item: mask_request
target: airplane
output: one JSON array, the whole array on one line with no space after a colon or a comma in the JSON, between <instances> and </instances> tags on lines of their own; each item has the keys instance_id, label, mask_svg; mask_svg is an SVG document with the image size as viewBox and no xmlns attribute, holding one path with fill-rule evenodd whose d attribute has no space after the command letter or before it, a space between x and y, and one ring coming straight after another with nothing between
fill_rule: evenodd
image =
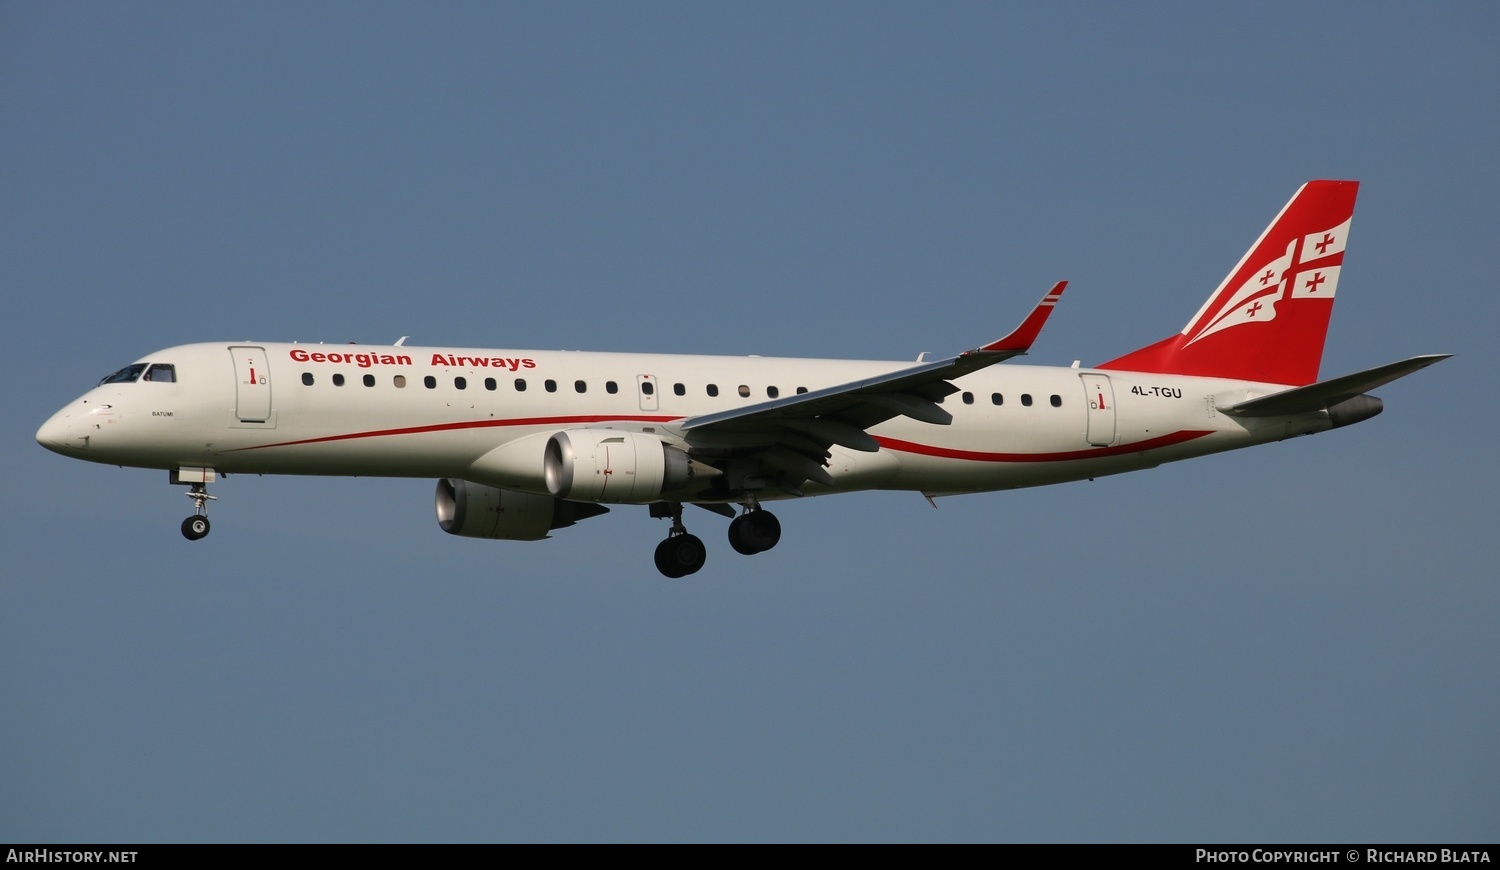
<instances>
[{"instance_id":1,"label":"airplane","mask_svg":"<svg viewBox=\"0 0 1500 870\"><path fill-rule=\"evenodd\" d=\"M40 445L64 456L107 464L165 470L195 503L180 530L191 541L208 535L208 485L235 473L437 478L435 507L439 528L453 536L535 541L620 505L643 505L671 527L654 552L656 566L667 578L682 578L703 568L707 548L684 527L684 505L696 505L729 519L728 542L740 554L755 555L777 546L782 527L766 502L866 490L911 490L931 498L1090 479L1347 426L1380 414L1384 404L1368 391L1445 359L1447 354L1417 356L1319 382L1318 372L1358 191L1356 181L1317 180L1304 183L1179 333L1093 367L998 366L1030 350L1067 284L1057 283L1011 334L941 361L900 362L405 346L237 342L196 343L160 350L118 370L48 419L35 434Z\"/></svg>"}]
</instances>

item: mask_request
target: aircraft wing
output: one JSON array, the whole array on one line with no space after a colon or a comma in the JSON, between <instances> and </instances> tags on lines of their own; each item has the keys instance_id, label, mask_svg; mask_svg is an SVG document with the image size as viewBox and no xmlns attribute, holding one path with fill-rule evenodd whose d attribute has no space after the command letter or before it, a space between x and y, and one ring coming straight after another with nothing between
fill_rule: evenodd
<instances>
[{"instance_id":1,"label":"aircraft wing","mask_svg":"<svg viewBox=\"0 0 1500 870\"><path fill-rule=\"evenodd\" d=\"M1067 284L1060 281L1043 297L1020 326L1002 338L945 360L921 364L865 379L717 413L691 417L678 424L693 452L720 458L732 456L751 457L797 483L810 479L831 485L832 479L823 466L832 444L872 453L880 448L864 430L901 415L937 425L949 425L953 417L936 402L958 390L950 381L1027 352L1037 337Z\"/></svg>"}]
</instances>

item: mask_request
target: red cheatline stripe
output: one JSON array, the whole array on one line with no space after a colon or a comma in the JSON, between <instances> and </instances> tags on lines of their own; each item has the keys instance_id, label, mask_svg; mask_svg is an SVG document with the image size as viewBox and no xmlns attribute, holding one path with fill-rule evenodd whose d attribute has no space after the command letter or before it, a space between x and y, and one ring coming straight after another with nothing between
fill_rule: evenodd
<instances>
[{"instance_id":1,"label":"red cheatline stripe","mask_svg":"<svg viewBox=\"0 0 1500 870\"><path fill-rule=\"evenodd\" d=\"M923 444L880 436L874 438L883 449L936 457L988 462L1055 462L1122 455L1175 445L1211 434L1213 430L1184 430L1178 432L1129 444L1047 453L1006 453L962 450ZM682 418L667 416L644 416L626 417L603 415L580 415L498 420L467 421L349 433L239 448L225 452L235 452L380 437L489 428L520 426L570 425L609 422L667 423Z\"/></svg>"},{"instance_id":2,"label":"red cheatline stripe","mask_svg":"<svg viewBox=\"0 0 1500 870\"><path fill-rule=\"evenodd\" d=\"M1046 453L1005 453L962 450L926 445L890 438L877 436L875 440L883 448L904 452L936 457L988 462L1056 462L1124 455L1174 445L1212 434L1212 430L1186 430L1146 440L1114 446Z\"/></svg>"},{"instance_id":3,"label":"red cheatline stripe","mask_svg":"<svg viewBox=\"0 0 1500 870\"><path fill-rule=\"evenodd\" d=\"M623 417L616 415L577 416L468 421L348 433L239 448L224 452L235 452L380 437L476 429L536 425L565 425L607 422L628 422L667 423L681 418L670 416L647 416Z\"/></svg>"}]
</instances>

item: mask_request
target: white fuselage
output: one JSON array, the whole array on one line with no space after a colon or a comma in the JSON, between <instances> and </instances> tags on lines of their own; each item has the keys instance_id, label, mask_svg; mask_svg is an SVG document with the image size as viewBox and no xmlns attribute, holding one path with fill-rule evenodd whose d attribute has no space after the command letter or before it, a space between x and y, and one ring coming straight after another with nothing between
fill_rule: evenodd
<instances>
[{"instance_id":1,"label":"white fuselage","mask_svg":"<svg viewBox=\"0 0 1500 870\"><path fill-rule=\"evenodd\" d=\"M141 359L147 366L171 366L171 379L103 383L60 410L38 431L38 441L58 453L102 463L165 469L203 468L234 473L458 478L545 495L540 454L547 432L590 427L648 433L687 450L691 445L676 422L898 370L911 363L870 361L244 342L194 344L169 348ZM808 481L805 494L895 488L937 494L1016 488L1101 476L1328 429L1326 413L1247 418L1226 416L1215 407L1276 392L1281 386L1218 379L1072 368L1006 365L991 367L953 381L960 390L942 402L954 421L945 427L900 416L869 429L881 449L868 453L833 445L828 466L833 486ZM534 444L498 461L496 451L511 444Z\"/></svg>"},{"instance_id":2,"label":"white fuselage","mask_svg":"<svg viewBox=\"0 0 1500 870\"><path fill-rule=\"evenodd\" d=\"M766 552L780 541L781 526L762 501L861 490L912 490L932 496L1044 485L1119 473L1357 423L1381 412L1382 402L1367 391L1441 361L1446 355L1417 356L1319 382L1318 373L1358 187L1353 181L1313 180L1298 190L1183 330L1091 369L1009 365L1032 347L1067 285L1057 281L1011 333L947 359L897 362L389 346L203 343L168 348L120 370L45 422L36 439L54 452L101 463L168 469L170 482L186 486L196 512L182 522L182 536L197 541L209 533L207 486L223 473L435 477L434 509L440 529L458 537L535 541L620 505L641 505L672 524L653 554L657 569L669 579L690 576L705 565L706 547L683 521L684 506L696 504L729 520L728 543L742 556Z\"/></svg>"}]
</instances>

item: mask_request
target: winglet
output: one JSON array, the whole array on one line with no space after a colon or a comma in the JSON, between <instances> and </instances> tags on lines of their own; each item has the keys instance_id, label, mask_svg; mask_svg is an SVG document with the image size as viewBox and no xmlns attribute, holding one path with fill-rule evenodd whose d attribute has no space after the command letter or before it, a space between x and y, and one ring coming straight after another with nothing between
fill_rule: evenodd
<instances>
[{"instance_id":1,"label":"winglet","mask_svg":"<svg viewBox=\"0 0 1500 870\"><path fill-rule=\"evenodd\" d=\"M1038 336L1067 285L1067 281L1060 281L1045 295L1020 326L1003 338L983 346L977 350L987 352L1000 352L1014 355L1025 354Z\"/></svg>"}]
</instances>

